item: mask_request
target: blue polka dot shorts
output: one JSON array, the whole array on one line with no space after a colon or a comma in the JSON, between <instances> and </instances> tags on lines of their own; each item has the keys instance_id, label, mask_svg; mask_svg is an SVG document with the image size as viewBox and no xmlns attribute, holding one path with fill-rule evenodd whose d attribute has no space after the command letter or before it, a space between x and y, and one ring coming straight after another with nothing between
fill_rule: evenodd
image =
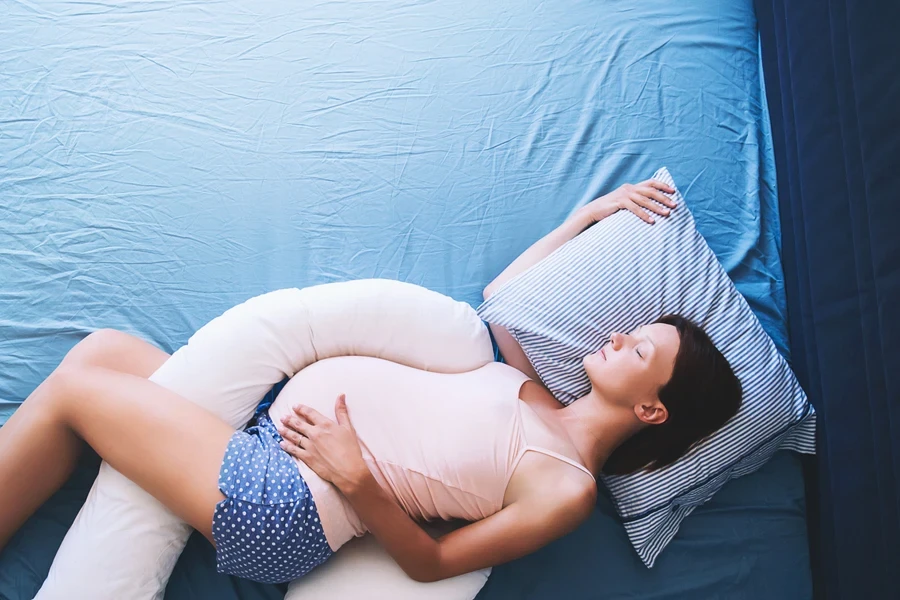
<instances>
[{"instance_id":1,"label":"blue polka dot shorts","mask_svg":"<svg viewBox=\"0 0 900 600\"><path fill-rule=\"evenodd\" d=\"M218 504L214 513L212 533L216 545L217 571L263 583L284 583L301 577L333 555L324 534L314 500L292 457L279 447L281 436L266 413L259 416L257 425L235 433L229 441L219 475L219 489L227 497Z\"/></svg>"}]
</instances>

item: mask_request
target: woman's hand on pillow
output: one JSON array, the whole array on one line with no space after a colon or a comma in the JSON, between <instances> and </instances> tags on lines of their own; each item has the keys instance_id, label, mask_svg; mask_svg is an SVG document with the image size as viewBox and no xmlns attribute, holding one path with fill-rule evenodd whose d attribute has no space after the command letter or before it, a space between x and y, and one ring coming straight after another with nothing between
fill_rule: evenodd
<instances>
[{"instance_id":1,"label":"woman's hand on pillow","mask_svg":"<svg viewBox=\"0 0 900 600\"><path fill-rule=\"evenodd\" d=\"M301 460L321 478L332 483L341 491L347 491L362 482L370 473L362 455L356 431L350 421L345 397L342 393L336 401L335 410L337 421L328 418L312 408L304 405L296 405L293 410L294 414L284 416L281 423L277 428L282 437L281 447L292 456Z\"/></svg>"},{"instance_id":2,"label":"woman's hand on pillow","mask_svg":"<svg viewBox=\"0 0 900 600\"><path fill-rule=\"evenodd\" d=\"M650 179L637 184L625 184L613 191L592 201L583 208L595 223L623 209L629 210L647 223L653 224L655 221L650 212L663 216L668 216L670 209L675 209L676 203L663 193L675 193L674 189L664 183Z\"/></svg>"}]
</instances>

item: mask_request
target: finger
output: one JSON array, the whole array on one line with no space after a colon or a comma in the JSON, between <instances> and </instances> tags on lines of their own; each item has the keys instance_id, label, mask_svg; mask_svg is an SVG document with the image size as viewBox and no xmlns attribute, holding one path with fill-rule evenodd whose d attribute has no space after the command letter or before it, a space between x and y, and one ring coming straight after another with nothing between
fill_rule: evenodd
<instances>
[{"instance_id":1,"label":"finger","mask_svg":"<svg viewBox=\"0 0 900 600\"><path fill-rule=\"evenodd\" d=\"M638 216L638 218L652 225L655 222L651 216L646 211L636 204L634 202L630 202L625 208L633 213Z\"/></svg>"},{"instance_id":2,"label":"finger","mask_svg":"<svg viewBox=\"0 0 900 600\"><path fill-rule=\"evenodd\" d=\"M644 208L663 215L668 214L669 210L667 207L658 205L653 199L638 191L636 191L628 198Z\"/></svg>"},{"instance_id":3,"label":"finger","mask_svg":"<svg viewBox=\"0 0 900 600\"><path fill-rule=\"evenodd\" d=\"M326 417L313 408L305 405L299 404L294 407L294 413L316 426L326 419Z\"/></svg>"},{"instance_id":4,"label":"finger","mask_svg":"<svg viewBox=\"0 0 900 600\"><path fill-rule=\"evenodd\" d=\"M668 207L662 206L653 200L642 195L638 195L637 197L630 199L634 202L646 209L661 216L668 216L671 211Z\"/></svg>"},{"instance_id":5,"label":"finger","mask_svg":"<svg viewBox=\"0 0 900 600\"><path fill-rule=\"evenodd\" d=\"M298 446L303 446L304 442L307 438L304 436L294 431L284 428L279 428L278 431L282 438L288 441L292 444Z\"/></svg>"},{"instance_id":6,"label":"finger","mask_svg":"<svg viewBox=\"0 0 900 600\"><path fill-rule=\"evenodd\" d=\"M336 402L335 409L335 413L338 423L344 426L346 426L355 431L349 417L349 412L346 403L346 396L341 393Z\"/></svg>"},{"instance_id":7,"label":"finger","mask_svg":"<svg viewBox=\"0 0 900 600\"><path fill-rule=\"evenodd\" d=\"M641 196L634 194L638 197L638 201L633 198L630 198L632 201L625 207L630 211L646 222L650 224L656 223L652 216L645 211L642 207L639 201Z\"/></svg>"},{"instance_id":8,"label":"finger","mask_svg":"<svg viewBox=\"0 0 900 600\"><path fill-rule=\"evenodd\" d=\"M676 203L663 193L649 186L641 186L636 190L648 198L655 200L665 206L672 208L676 208ZM668 215L668 212L664 213Z\"/></svg>"},{"instance_id":9,"label":"finger","mask_svg":"<svg viewBox=\"0 0 900 600\"><path fill-rule=\"evenodd\" d=\"M299 433L307 437L310 435L313 425L298 416L288 415L284 415L281 420L284 427Z\"/></svg>"},{"instance_id":10,"label":"finger","mask_svg":"<svg viewBox=\"0 0 900 600\"><path fill-rule=\"evenodd\" d=\"M311 454L305 449L285 441L278 443L282 449L290 455L303 461L307 462Z\"/></svg>"},{"instance_id":11,"label":"finger","mask_svg":"<svg viewBox=\"0 0 900 600\"><path fill-rule=\"evenodd\" d=\"M292 456L304 462L309 467L312 469L311 465L315 464L314 457L316 456L310 452L306 449L298 447L294 447Z\"/></svg>"},{"instance_id":12,"label":"finger","mask_svg":"<svg viewBox=\"0 0 900 600\"><path fill-rule=\"evenodd\" d=\"M649 185L655 188L663 191L670 194L674 194L676 190L672 187L660 181L654 179L650 179L646 181L641 185Z\"/></svg>"}]
</instances>

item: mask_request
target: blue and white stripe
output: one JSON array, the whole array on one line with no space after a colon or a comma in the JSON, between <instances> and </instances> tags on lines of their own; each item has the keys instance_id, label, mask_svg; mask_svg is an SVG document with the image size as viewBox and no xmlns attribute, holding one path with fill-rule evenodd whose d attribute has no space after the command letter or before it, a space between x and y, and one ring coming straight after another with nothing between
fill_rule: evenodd
<instances>
[{"instance_id":1,"label":"blue and white stripe","mask_svg":"<svg viewBox=\"0 0 900 600\"><path fill-rule=\"evenodd\" d=\"M698 231L679 191L671 195L678 205L670 216L649 227L626 210L604 219L508 282L476 310L483 320L506 327L519 343L545 385L565 405L590 392L590 383L581 363L584 357L606 344L612 331L628 331L668 313L682 314L701 325L728 360L744 387L742 410L721 429L674 464L655 472L603 478L635 549L649 568L675 534L681 522L693 509L709 500L727 481L759 469L778 449L815 453L815 413L790 368ZM662 167L653 178L676 187L667 169Z\"/></svg>"}]
</instances>

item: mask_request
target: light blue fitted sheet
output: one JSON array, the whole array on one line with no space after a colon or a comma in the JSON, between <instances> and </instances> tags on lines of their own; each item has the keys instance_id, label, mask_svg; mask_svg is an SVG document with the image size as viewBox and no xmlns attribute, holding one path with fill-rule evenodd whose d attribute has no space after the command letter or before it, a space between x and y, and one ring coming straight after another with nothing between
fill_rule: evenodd
<instances>
[{"instance_id":1,"label":"light blue fitted sheet","mask_svg":"<svg viewBox=\"0 0 900 600\"><path fill-rule=\"evenodd\" d=\"M727 7L713 0L691 2L453 0L442 2L147 1L100 2L7 2L0 23L0 325L0 400L20 402L82 336L99 327L125 328L172 351L203 323L240 301L272 289L373 276L410 280L476 305L484 285L531 243L560 223L574 208L622 183L648 177L659 166L667 164L697 215L700 229L780 345L786 346L771 144L763 113L754 18L749 0Z\"/></svg>"},{"instance_id":2,"label":"light blue fitted sheet","mask_svg":"<svg viewBox=\"0 0 900 600\"><path fill-rule=\"evenodd\" d=\"M787 348L772 151L758 67L759 59L752 2L636 0L494 0L289 2L277 0L82 2L6 2L0 14L0 423L81 338L99 327L123 328L172 352L199 327L234 304L269 290L366 277L385 277L411 281L478 305L483 287L523 250L595 196L668 165L697 218L700 229L780 348Z\"/></svg>"}]
</instances>

